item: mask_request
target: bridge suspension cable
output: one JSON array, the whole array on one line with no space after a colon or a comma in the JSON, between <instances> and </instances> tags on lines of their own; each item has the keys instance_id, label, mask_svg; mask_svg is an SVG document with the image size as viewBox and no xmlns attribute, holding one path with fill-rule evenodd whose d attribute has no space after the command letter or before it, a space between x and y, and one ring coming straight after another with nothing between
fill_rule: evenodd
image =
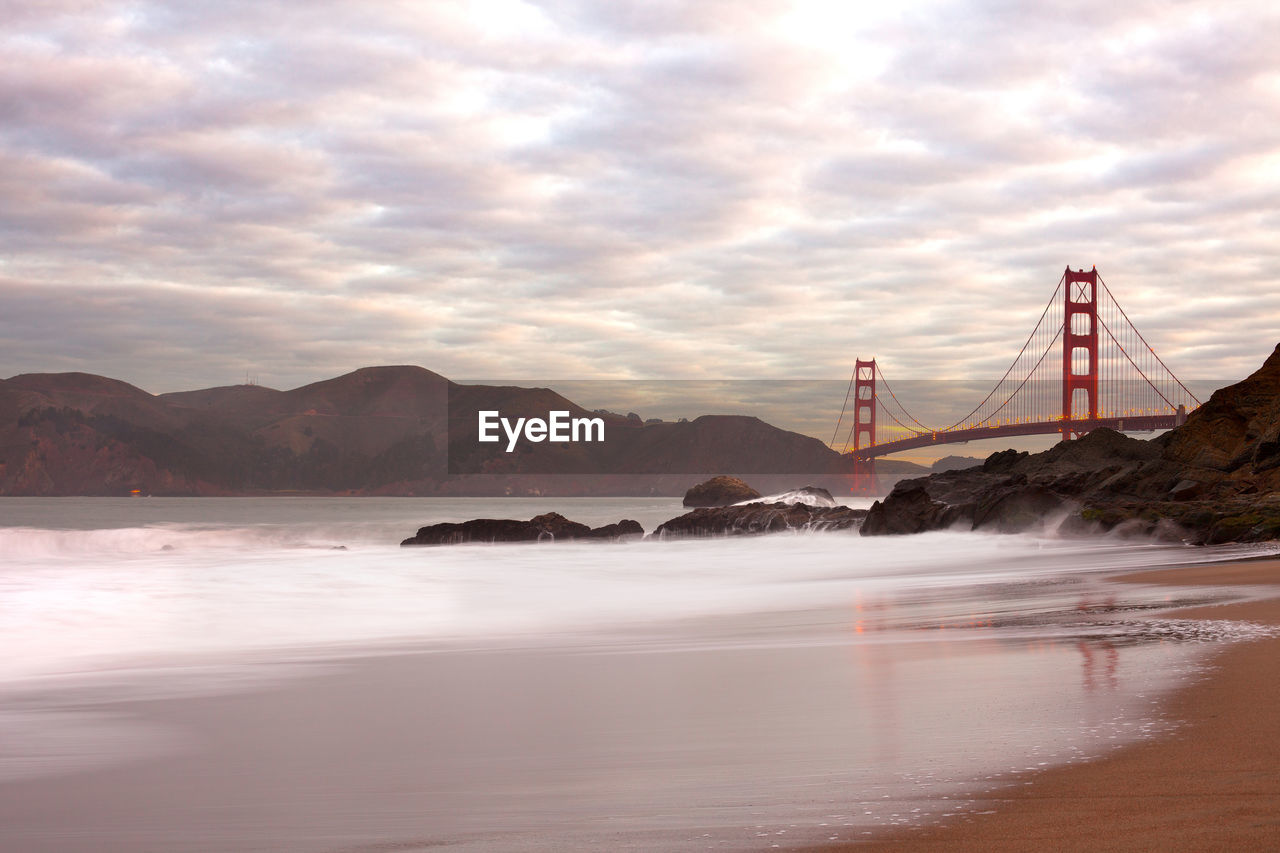
<instances>
[{"instance_id":1,"label":"bridge suspension cable","mask_svg":"<svg viewBox=\"0 0 1280 853\"><path fill-rule=\"evenodd\" d=\"M851 375L848 387L837 422L833 436L828 446L833 448L847 408L848 401L853 389L856 377L856 373ZM846 440L845 446L847 449L848 440Z\"/></svg>"},{"instance_id":2,"label":"bridge suspension cable","mask_svg":"<svg viewBox=\"0 0 1280 853\"><path fill-rule=\"evenodd\" d=\"M903 403L879 368L871 381L858 385L860 396L871 386L873 409L885 417L871 423L872 436L853 443L859 458L868 458L912 447L1000 436L1060 432L1067 438L1101 426L1133 430L1160 429L1175 425L1201 402L1154 352L1095 269L1088 272L1067 267L1032 330L1004 374L974 408L949 426L935 430L914 415ZM856 383L851 379L832 439L832 447L837 439ZM843 444L847 451L859 418Z\"/></svg>"},{"instance_id":3,"label":"bridge suspension cable","mask_svg":"<svg viewBox=\"0 0 1280 853\"><path fill-rule=\"evenodd\" d=\"M1159 366L1194 403L1197 407L1202 403L1165 364L1127 315L1103 280L1099 277L1099 283L1109 298L1110 303L1117 310L1127 326L1137 337L1146 350ZM1150 385L1152 381L1143 373L1143 377Z\"/></svg>"},{"instance_id":4,"label":"bridge suspension cable","mask_svg":"<svg viewBox=\"0 0 1280 853\"><path fill-rule=\"evenodd\" d=\"M939 432L944 432L956 429L966 424L972 423L972 419L996 394L1017 367L1033 341L1036 341L1052 308L1056 305L1064 282L1060 281L1050 298L1031 333L1003 376L977 406L962 418ZM986 418L978 418L978 423L984 422L1006 407L1016 393L1021 390L1056 342L1061 333L1060 325L1053 338L1044 345L1034 365L995 411Z\"/></svg>"},{"instance_id":5,"label":"bridge suspension cable","mask_svg":"<svg viewBox=\"0 0 1280 853\"><path fill-rule=\"evenodd\" d=\"M887 415L903 430L917 436L931 434L931 431L923 431L915 430L907 426L890 410L885 408L881 408L880 412ZM847 452L848 447L852 443L853 431L856 427L856 423L848 433L841 452ZM903 408L903 412L910 416Z\"/></svg>"},{"instance_id":6,"label":"bridge suspension cable","mask_svg":"<svg viewBox=\"0 0 1280 853\"><path fill-rule=\"evenodd\" d=\"M885 379L882 368L878 378L889 393L891 398L907 418L919 426L926 433L931 433L937 430L922 423L912 415L900 401L894 393L886 378ZM915 432L911 427L908 427L900 421L890 412L885 412L901 426L905 429Z\"/></svg>"}]
</instances>

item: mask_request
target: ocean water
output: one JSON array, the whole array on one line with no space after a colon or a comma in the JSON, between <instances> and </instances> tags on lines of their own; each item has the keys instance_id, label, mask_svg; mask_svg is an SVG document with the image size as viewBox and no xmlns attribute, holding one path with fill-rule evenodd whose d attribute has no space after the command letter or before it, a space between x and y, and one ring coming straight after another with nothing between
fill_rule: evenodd
<instances>
[{"instance_id":1,"label":"ocean water","mask_svg":"<svg viewBox=\"0 0 1280 853\"><path fill-rule=\"evenodd\" d=\"M987 618L993 608L1028 617L1074 604L1078 583L1067 584L1067 601L1044 584L1045 579L1079 579L1103 572L1231 557L1237 549L1195 549L1118 540L1062 540L963 533L937 533L914 537L859 537L856 532L657 542L487 545L403 550L397 544L423 524L480 517L525 518L551 510L592 525L635 517L648 531L684 510L672 499L271 499L6 499L0 502L0 642L9 653L0 658L0 681L34 676L79 673L205 654L219 655L387 641L472 641L514 636L534 639L561 632L614 630L703 617L788 611L819 607L878 607L894 602L884 624L943 623ZM993 584L1010 587L993 597Z\"/></svg>"},{"instance_id":2,"label":"ocean water","mask_svg":"<svg viewBox=\"0 0 1280 853\"><path fill-rule=\"evenodd\" d=\"M91 769L198 750L200 734L149 723L128 704L164 698L242 694L285 683L330 683L412 653L437 689L419 713L467 748L426 747L405 765L406 791L437 777L471 779L470 792L398 809L385 795L366 807L386 811L359 841L385 844L446 838L459 849L598 849L603 833L641 849L764 849L833 838L856 838L887 825L927 822L962 810L965 797L983 786L1014 783L1036 769L1089 757L1172 725L1159 714L1158 697L1196 672L1207 649L1257 632L1252 625L1190 622L1160 615L1170 605L1240 595L1240 590L1181 590L1104 582L1106 573L1243 556L1263 549L1200 548L1113 539L1079 540L950 532L871 539L847 532L694 540L400 548L398 542L426 523L482 517L526 518L550 510L593 525L634 517L648 530L683 511L672 499L3 499L0 513L0 783L80 775ZM353 832L329 808L306 814L277 809L202 848L187 818L165 849L250 849L270 838L272 849L322 850ZM523 689L501 699L537 723L516 727L494 709L493 684L516 682ZM358 796L334 781L314 802ZM11 839L43 838L40 827L10 828Z\"/></svg>"}]
</instances>

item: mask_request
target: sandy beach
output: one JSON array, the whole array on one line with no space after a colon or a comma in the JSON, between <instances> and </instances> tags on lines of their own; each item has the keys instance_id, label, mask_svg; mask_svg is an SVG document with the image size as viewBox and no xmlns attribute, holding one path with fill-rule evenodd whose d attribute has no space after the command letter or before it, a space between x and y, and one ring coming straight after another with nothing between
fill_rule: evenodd
<instances>
[{"instance_id":1,"label":"sandy beach","mask_svg":"<svg viewBox=\"0 0 1280 853\"><path fill-rule=\"evenodd\" d=\"M1217 654L1206 676L1174 695L1167 706L1167 718L1183 722L1171 736L1134 745L1102 760L1048 771L1028 779L1028 783L977 801L967 817L942 826L907 831L867 843L825 846L822 850L895 851L1108 851L1255 851L1280 849L1280 646L1280 637L1232 645ZM1180 585L1280 585L1280 560L1271 559L1134 573L1115 578L1120 582ZM1279 598L1177 611L1184 618L1245 620L1280 626Z\"/></svg>"}]
</instances>

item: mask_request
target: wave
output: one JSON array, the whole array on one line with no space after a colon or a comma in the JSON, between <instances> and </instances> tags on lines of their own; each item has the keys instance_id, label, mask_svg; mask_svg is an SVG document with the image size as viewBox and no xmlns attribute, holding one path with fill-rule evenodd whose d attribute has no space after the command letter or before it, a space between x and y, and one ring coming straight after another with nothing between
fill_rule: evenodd
<instances>
[{"instance_id":1,"label":"wave","mask_svg":"<svg viewBox=\"0 0 1280 853\"><path fill-rule=\"evenodd\" d=\"M840 505L832 496L828 490L813 486L805 486L800 488L736 503L735 506L743 506L753 503L772 503L801 504L816 507L834 507Z\"/></svg>"},{"instance_id":2,"label":"wave","mask_svg":"<svg viewBox=\"0 0 1280 853\"><path fill-rule=\"evenodd\" d=\"M1101 540L1075 541L941 531L909 538L823 533L705 540L649 541L604 546L594 543L482 545L432 549L400 549L411 505L387 520L360 520L345 524L294 522L219 525L172 521L105 529L0 528L0 614L0 641L10 653L0 665L0 680L44 673L97 670L111 662L211 653L220 656L255 649L316 647L381 641L550 636L562 631L613 631L689 619L885 603L909 621L923 608L936 615L964 614L987 607L987 585L1036 591L1041 581L1089 572L1238 556L1240 552ZM477 514L499 514L496 507L476 504Z\"/></svg>"},{"instance_id":3,"label":"wave","mask_svg":"<svg viewBox=\"0 0 1280 853\"><path fill-rule=\"evenodd\" d=\"M157 524L137 527L81 530L20 527L0 528L0 552L11 560L62 557L92 557L161 554L175 551L258 550L278 548L330 548L344 546L350 538L338 532L321 529L301 529L268 525L227 528L177 524Z\"/></svg>"}]
</instances>

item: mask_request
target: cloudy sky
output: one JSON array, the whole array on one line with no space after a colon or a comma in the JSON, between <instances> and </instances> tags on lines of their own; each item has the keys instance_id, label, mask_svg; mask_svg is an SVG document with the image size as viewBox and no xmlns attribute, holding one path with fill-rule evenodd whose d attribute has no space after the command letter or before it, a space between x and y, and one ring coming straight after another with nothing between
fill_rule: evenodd
<instances>
[{"instance_id":1,"label":"cloudy sky","mask_svg":"<svg viewBox=\"0 0 1280 853\"><path fill-rule=\"evenodd\" d=\"M245 380L285 389L371 364L417 363L456 379L847 379L854 356L876 357L892 379L999 377L1023 342L1066 266L1094 265L1168 364L1188 378L1236 378L1255 368L1280 338L1280 19L1271 2L822 2L758 0L458 0L126 2L0 0L0 373L80 370L115 376L157 393Z\"/></svg>"}]
</instances>

